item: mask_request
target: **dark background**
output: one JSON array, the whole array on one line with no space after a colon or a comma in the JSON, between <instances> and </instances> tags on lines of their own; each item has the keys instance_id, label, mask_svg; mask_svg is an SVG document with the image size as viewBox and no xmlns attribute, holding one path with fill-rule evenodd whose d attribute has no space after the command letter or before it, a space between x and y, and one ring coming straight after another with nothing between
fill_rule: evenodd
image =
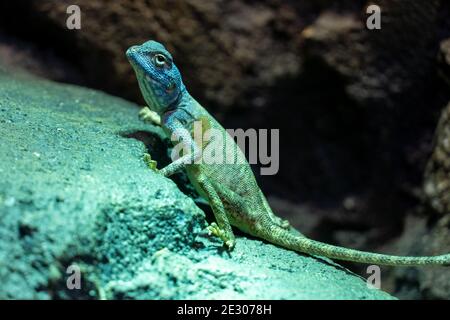
<instances>
[{"instance_id":1,"label":"dark background","mask_svg":"<svg viewBox=\"0 0 450 320\"><path fill-rule=\"evenodd\" d=\"M241 0L133 1L27 1L17 0L0 2L0 58L2 62L57 81L72 83L98 89L144 105L136 80L124 54L128 47L152 39L162 42L172 52L190 93L227 128L280 128L280 170L277 175L257 177L275 212L288 218L294 226L312 238L353 248L400 254L426 255L449 251L450 173L450 107L445 107L450 99L450 39L450 13L450 2L442 0L383 0L367 2L362 0L248 1ZM448 298L450 294L450 273L441 269L405 268L383 268L383 288L402 298ZM382 30L367 30L365 8L373 2L382 8ZM81 30L67 30L66 7L75 3L81 7ZM364 265L345 265L365 276ZM436 129L442 112L441 126Z\"/></svg>"}]
</instances>

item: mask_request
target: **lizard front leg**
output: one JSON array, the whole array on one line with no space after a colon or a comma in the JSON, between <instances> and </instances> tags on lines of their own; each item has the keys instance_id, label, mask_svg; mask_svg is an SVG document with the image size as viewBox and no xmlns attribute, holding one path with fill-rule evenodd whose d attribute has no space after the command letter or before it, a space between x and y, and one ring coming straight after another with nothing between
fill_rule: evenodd
<instances>
[{"instance_id":1,"label":"lizard front leg","mask_svg":"<svg viewBox=\"0 0 450 320\"><path fill-rule=\"evenodd\" d=\"M159 171L163 175L167 177L177 172L189 164L194 164L196 160L200 158L202 154L201 150L192 138L190 133L183 125L180 121L175 118L171 118L164 124L169 130L172 134L171 138L173 142L178 141L179 145L175 145L174 148L180 149L176 146L181 146L181 148L186 154L177 159Z\"/></svg>"},{"instance_id":2,"label":"lizard front leg","mask_svg":"<svg viewBox=\"0 0 450 320\"><path fill-rule=\"evenodd\" d=\"M141 109L139 113L139 117L142 121L153 124L154 125L161 126L161 118L157 113L153 111L148 107L146 106ZM151 170L158 171L157 167L157 163L155 159L154 161L149 153L145 153L143 159L144 161Z\"/></svg>"},{"instance_id":3,"label":"lizard front leg","mask_svg":"<svg viewBox=\"0 0 450 320\"><path fill-rule=\"evenodd\" d=\"M140 119L146 122L154 124L158 126L161 126L161 118L157 113L153 111L148 107L144 107L140 110L139 115Z\"/></svg>"}]
</instances>

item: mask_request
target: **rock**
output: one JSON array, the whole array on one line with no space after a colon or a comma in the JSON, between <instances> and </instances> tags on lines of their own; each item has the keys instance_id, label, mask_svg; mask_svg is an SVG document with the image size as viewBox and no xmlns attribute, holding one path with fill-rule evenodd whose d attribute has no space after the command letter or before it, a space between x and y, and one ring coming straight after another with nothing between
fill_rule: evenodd
<instances>
[{"instance_id":1,"label":"rock","mask_svg":"<svg viewBox=\"0 0 450 320\"><path fill-rule=\"evenodd\" d=\"M39 80L21 80L1 74L1 147L2 179L0 183L2 251L2 292L4 298L51 298L64 297L64 291L52 290L52 286L60 287L67 266L73 263L100 268L101 263L105 260L105 272L117 274L123 269L130 273L133 267L144 256L164 247L180 251L193 244L195 233L204 228L203 215L189 198L182 196L173 183L154 174L145 167L142 157L146 149L142 142L124 137L134 131L143 131L158 141L162 130L141 125L136 119L135 109L128 102L93 91L69 86L62 86ZM172 226L162 233L154 226L165 224ZM92 292L75 292L82 297L92 296ZM55 269L58 276L50 281ZM85 279L91 283L95 280Z\"/></svg>"},{"instance_id":2,"label":"rock","mask_svg":"<svg viewBox=\"0 0 450 320\"><path fill-rule=\"evenodd\" d=\"M384 268L381 276L383 288L393 293L397 297L401 299L431 299L448 300L450 297L450 269L447 267L407 267L403 268ZM450 215L448 214L443 217L435 224L431 218L425 215L411 214L406 217L404 231L402 235L388 246L385 246L384 250L398 254L406 252L411 255L435 255L450 251L450 239L448 235L450 223Z\"/></svg>"},{"instance_id":3,"label":"rock","mask_svg":"<svg viewBox=\"0 0 450 320\"><path fill-rule=\"evenodd\" d=\"M427 166L424 179L424 191L426 200L432 208L441 214L450 214L450 102L442 112L436 131L434 141L434 146L432 154Z\"/></svg>"},{"instance_id":4,"label":"rock","mask_svg":"<svg viewBox=\"0 0 450 320\"><path fill-rule=\"evenodd\" d=\"M441 42L440 49L438 57L440 75L446 80L448 85L450 85L450 38L447 39Z\"/></svg>"},{"instance_id":5,"label":"rock","mask_svg":"<svg viewBox=\"0 0 450 320\"><path fill-rule=\"evenodd\" d=\"M367 107L373 105L384 108L386 104L399 106L407 98L411 100L419 95L423 95L426 91L416 91L419 83L424 87L423 79L430 78L434 70L435 57L439 49L439 42L444 34L449 32L446 25L446 19L442 13L446 5L443 0L430 0L425 3L421 2L407 3L401 0L381 0L376 3L381 11L381 25L379 30L369 30L365 24L369 15L365 13L365 9L342 12L337 12L331 8L323 12L319 16L302 34L306 42L305 47L309 54L321 57L347 80L346 90L351 97ZM366 5L375 4L367 0ZM409 97L402 97L407 92Z\"/></svg>"},{"instance_id":6,"label":"rock","mask_svg":"<svg viewBox=\"0 0 450 320\"><path fill-rule=\"evenodd\" d=\"M26 34L36 33L36 38L47 37L49 33L56 40L52 45L79 65L86 80L90 86L136 99L141 97L133 71L123 55L128 47L152 39L163 42L172 53L183 73L185 81L198 98L225 109L239 104L244 105L253 104L253 100L265 92L264 88L259 90L260 94L247 98L247 91L251 88L266 86L275 81L278 77L295 73L300 67L296 52L298 35L304 22L296 16L303 11L310 15L312 4L287 4L280 1L267 1L254 6L240 1L222 2L218 1L208 2L197 0L167 2L129 1L116 1L106 6L87 0L78 1L82 16L80 30L68 30L66 25L68 1L55 2L46 0L33 3L19 0L13 3L0 4L0 24L7 26L12 33L17 33L20 28L7 12L20 10L22 18L30 23Z\"/></svg>"},{"instance_id":7,"label":"rock","mask_svg":"<svg viewBox=\"0 0 450 320\"><path fill-rule=\"evenodd\" d=\"M450 227L450 125L450 102L443 110L435 133L433 149L425 171L422 192L423 204L417 206L415 214L408 215L405 220L404 233L389 246L388 251L393 251L393 246L401 251L416 255L433 255L445 252L450 252L450 239L448 235ZM404 268L392 270L386 278L389 283L388 289L401 299L449 299L450 295L450 268Z\"/></svg>"},{"instance_id":8,"label":"rock","mask_svg":"<svg viewBox=\"0 0 450 320\"><path fill-rule=\"evenodd\" d=\"M366 283L346 270L326 260L302 255L242 236L238 236L236 249L230 253L223 251L220 241L208 238L204 231L206 224L204 215L191 198L183 194L171 180L162 177L147 168L142 156L148 151L155 158L164 159L166 146L160 129L139 122L135 105L99 92L70 85L58 84L32 77L7 74L0 71L0 173L0 280L2 287L0 299L93 299L97 298L118 299L211 299L215 298L280 299L392 299L387 293L366 287ZM67 284L77 267L81 273L81 289L69 289Z\"/></svg>"},{"instance_id":9,"label":"rock","mask_svg":"<svg viewBox=\"0 0 450 320\"><path fill-rule=\"evenodd\" d=\"M71 63L55 53L52 48L43 48L35 44L7 34L0 30L0 60L3 66L10 70L25 69L29 73L45 78L60 82L66 82L79 85L84 83L83 77L78 69Z\"/></svg>"},{"instance_id":10,"label":"rock","mask_svg":"<svg viewBox=\"0 0 450 320\"><path fill-rule=\"evenodd\" d=\"M425 170L423 186L423 196L424 204L418 208L427 215L420 218L409 217L406 221L405 231L399 241L409 253L413 248L418 254L426 255L450 251L450 240L448 236L450 227L450 102L443 110L435 133L433 150ZM404 270L395 270L394 275L397 284L394 291L399 297L404 298L449 299L450 295L450 272L449 268L408 268ZM417 219L412 224L410 219ZM422 240L417 242L418 238Z\"/></svg>"},{"instance_id":11,"label":"rock","mask_svg":"<svg viewBox=\"0 0 450 320\"><path fill-rule=\"evenodd\" d=\"M365 26L366 17L365 9L340 11L331 6L320 13L302 33L305 66L313 68L309 75L310 80L315 76L328 81L323 87L319 79L317 86L326 91L332 79L338 78L335 87L346 95L334 95L329 104L317 103L308 114L306 106L297 112L278 112L280 119L305 119L314 125L309 126L300 120L288 134L285 127L283 144L300 146L285 152L280 148L281 158L296 159L295 163L287 161L280 171L281 176L285 169L292 177L294 188L296 194L306 194L305 185L322 193L316 203L326 203L327 218L317 223L313 232L320 240L329 237L328 242L373 251L392 252L383 248L383 244L395 242L403 227L412 228L411 224L404 225L404 216L420 207L423 172L432 149L432 139L440 111L450 97L448 87L438 74L442 73L448 81L448 40L439 44L441 40L449 36L448 2L437 0L422 2L407 2L399 0L382 0L374 3L367 0L366 4L378 4L381 8L381 30L368 30ZM440 206L448 195L447 182L438 185L437 180L445 180L446 168L440 159L439 168L435 166L434 161L428 179L429 192L441 195L428 198ZM324 199L328 188L342 192L338 197L344 199L350 195L360 205L350 212L358 218L349 220L345 200L341 208L334 204L332 209ZM423 287L423 276L436 273L427 268L409 274L410 278L398 277L398 287L407 286L413 281ZM416 298L433 296L428 293L433 286L429 280L427 286L417 291ZM298 106L309 105L305 92L300 92ZM401 255L413 253L414 244L396 252ZM437 148L434 152L433 158L446 156ZM438 53L443 67L436 69L436 57ZM421 254L429 253L430 249L421 243ZM450 252L445 240L441 245L442 252ZM431 217L430 228L423 231L443 233L432 228L433 222ZM314 152L325 156L313 159ZM401 291L393 289L392 293L396 295ZM320 69L328 72L319 76ZM272 124L277 115L273 115L270 120ZM404 241L414 240L413 235ZM310 177L317 177L317 184ZM413 276L421 274L421 280ZM437 289L442 283L434 283ZM316 68L321 64L325 66L321 69Z\"/></svg>"}]
</instances>

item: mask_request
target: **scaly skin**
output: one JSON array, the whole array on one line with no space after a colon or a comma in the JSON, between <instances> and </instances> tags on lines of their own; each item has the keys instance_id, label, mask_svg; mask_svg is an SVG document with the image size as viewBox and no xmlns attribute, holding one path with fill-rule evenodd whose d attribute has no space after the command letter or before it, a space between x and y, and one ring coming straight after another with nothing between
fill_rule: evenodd
<instances>
[{"instance_id":1,"label":"scaly skin","mask_svg":"<svg viewBox=\"0 0 450 320\"><path fill-rule=\"evenodd\" d=\"M174 144L182 142L187 151L180 157L158 172L166 177L184 168L196 190L208 201L214 213L217 223L212 223L208 228L209 232L223 240L226 246L231 250L235 244L235 238L231 226L280 246L299 252L343 260L382 265L450 265L450 254L427 257L394 256L360 251L331 245L312 240L289 231L289 223L274 215L256 181L252 171L242 152L222 126L188 93L182 81L180 73L174 64L170 54L159 42L149 41L139 46L133 46L127 50L127 56L134 69L144 98L151 110L146 107L139 113L144 120L161 124L164 130L176 140ZM221 133L226 146L233 146L227 150L237 161L231 164L207 164L195 161L199 159L206 145L197 142L192 138L194 121L199 121L208 128L217 129ZM214 139L208 143L215 143Z\"/></svg>"}]
</instances>

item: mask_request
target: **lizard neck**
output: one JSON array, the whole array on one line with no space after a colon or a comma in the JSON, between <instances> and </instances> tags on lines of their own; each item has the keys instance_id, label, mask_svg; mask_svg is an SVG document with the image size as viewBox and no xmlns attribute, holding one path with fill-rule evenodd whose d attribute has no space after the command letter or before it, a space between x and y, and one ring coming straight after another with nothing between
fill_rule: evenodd
<instances>
[{"instance_id":1,"label":"lizard neck","mask_svg":"<svg viewBox=\"0 0 450 320\"><path fill-rule=\"evenodd\" d=\"M186 112L190 114L193 108L193 105L195 101L194 99L189 93L186 89L184 85L183 86L180 91L180 93L176 100L166 109L162 116L163 122L163 123L166 122L169 117L175 113L180 114L184 111L185 114Z\"/></svg>"}]
</instances>

